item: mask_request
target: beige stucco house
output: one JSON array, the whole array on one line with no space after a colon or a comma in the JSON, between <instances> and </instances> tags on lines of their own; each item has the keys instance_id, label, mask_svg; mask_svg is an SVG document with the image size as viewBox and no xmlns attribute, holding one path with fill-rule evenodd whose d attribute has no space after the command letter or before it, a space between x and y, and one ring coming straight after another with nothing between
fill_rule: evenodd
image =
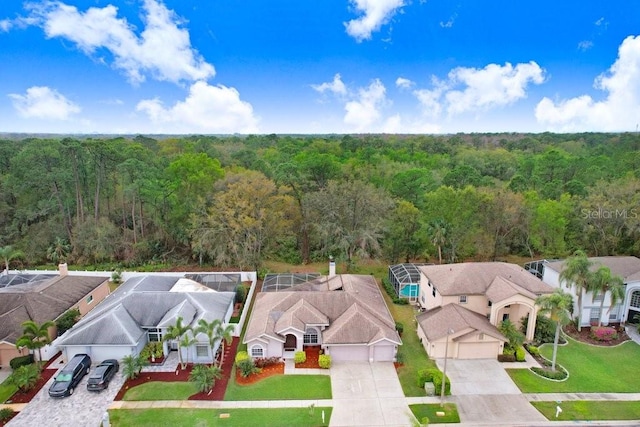
<instances>
[{"instance_id":1,"label":"beige stucco house","mask_svg":"<svg viewBox=\"0 0 640 427\"><path fill-rule=\"evenodd\" d=\"M508 319L519 327L523 319L527 318L526 340L533 339L538 311L535 302L537 296L553 292L553 288L517 265L498 262L480 262L425 266L420 267L421 274L418 303L425 312L417 317L418 333L427 352L432 358L444 357L446 342L450 343L446 355L455 358L494 358L501 353L506 340L497 328L502 321Z\"/></svg>"},{"instance_id":2,"label":"beige stucco house","mask_svg":"<svg viewBox=\"0 0 640 427\"><path fill-rule=\"evenodd\" d=\"M244 339L251 357L270 357L293 358L296 351L302 351L307 346L319 346L336 361L395 361L398 347L401 343L395 324L377 284L373 276L344 274L325 276L315 275L300 283L291 280L292 285L281 288L263 286L263 291L257 294ZM264 289L277 289L272 292Z\"/></svg>"}]
</instances>

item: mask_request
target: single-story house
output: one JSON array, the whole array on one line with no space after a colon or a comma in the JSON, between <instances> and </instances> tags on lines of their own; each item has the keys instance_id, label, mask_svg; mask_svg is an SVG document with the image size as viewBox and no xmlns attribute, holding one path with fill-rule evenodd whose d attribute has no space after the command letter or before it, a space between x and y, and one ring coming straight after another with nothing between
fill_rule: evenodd
<instances>
[{"instance_id":1,"label":"single-story house","mask_svg":"<svg viewBox=\"0 0 640 427\"><path fill-rule=\"evenodd\" d=\"M625 322L640 323L640 259L634 256L608 256L604 257L588 257L592 264L591 270L595 271L602 266L608 267L613 275L618 275L623 279L625 288L625 296L623 300L617 302L612 308L610 295L583 291L583 308L580 325L585 326L601 321L605 325ZM554 287L562 287L574 296L574 314L577 318L578 309L577 292L574 286L567 288L566 283L560 283L560 275L564 269L565 261L543 262L543 270L542 281Z\"/></svg>"},{"instance_id":2,"label":"single-story house","mask_svg":"<svg viewBox=\"0 0 640 427\"><path fill-rule=\"evenodd\" d=\"M444 340L451 339L451 357L462 358L494 358L501 353L504 338L497 329L501 322L508 319L518 327L527 318L526 340L533 339L538 309L534 301L539 295L553 293L553 288L517 265L500 262L470 262L464 263L424 266L420 267L421 275L418 304L426 312L418 317L418 333L423 339L423 344L430 357L443 357ZM459 305L464 311L449 305ZM443 325L450 325L443 332ZM471 316L472 311L480 316Z\"/></svg>"},{"instance_id":3,"label":"single-story house","mask_svg":"<svg viewBox=\"0 0 640 427\"><path fill-rule=\"evenodd\" d=\"M163 342L164 355L179 348L176 341L162 341L168 327L176 324L178 318L182 318L182 325L196 327L200 318L210 322L216 319L227 325L233 312L235 292L218 291L176 272L173 276L148 275L132 277L115 290L110 296L92 312L53 343L61 349L66 360L79 353L88 353L93 360L120 359L127 355L137 355L149 341ZM203 334L196 334L194 343L189 347L180 349L184 361L196 363L210 363L220 343L216 343L212 351L207 337ZM207 275L210 279L215 273Z\"/></svg>"},{"instance_id":4,"label":"single-story house","mask_svg":"<svg viewBox=\"0 0 640 427\"><path fill-rule=\"evenodd\" d=\"M303 351L306 346L319 346L336 361L395 361L398 346L402 344L394 323L376 281L372 276L343 274L336 276L331 268L329 276L311 275L305 283L280 275L281 283L290 283L288 286L269 285L257 294L244 339L249 353L253 358L268 357L293 358L296 351ZM265 283L272 284L271 278L265 278Z\"/></svg>"},{"instance_id":5,"label":"single-story house","mask_svg":"<svg viewBox=\"0 0 640 427\"><path fill-rule=\"evenodd\" d=\"M77 308L82 316L86 315L95 306L109 295L109 277L71 275L67 274L66 268L61 268L60 275L21 274L7 274L0 277L0 366L9 366L10 359L27 354L26 350L20 351L15 344L22 334L22 323L30 320L40 324L49 321L55 321L68 310ZM45 360L55 352L43 348L42 355ZM58 333L54 326L50 331L50 338L54 339Z\"/></svg>"}]
</instances>

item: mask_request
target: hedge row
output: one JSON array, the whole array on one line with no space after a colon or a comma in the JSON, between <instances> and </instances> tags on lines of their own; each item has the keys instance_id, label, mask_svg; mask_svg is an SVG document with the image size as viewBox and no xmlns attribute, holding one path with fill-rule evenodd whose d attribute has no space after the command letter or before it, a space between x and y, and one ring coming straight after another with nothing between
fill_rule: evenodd
<instances>
[{"instance_id":1,"label":"hedge row","mask_svg":"<svg viewBox=\"0 0 640 427\"><path fill-rule=\"evenodd\" d=\"M437 369L433 368L429 368L418 371L418 375L417 382L418 387L423 388L426 382L433 382L436 392L440 392L442 388L442 379L443 375L441 371ZM448 395L450 394L450 381L447 376L445 383L445 394Z\"/></svg>"}]
</instances>

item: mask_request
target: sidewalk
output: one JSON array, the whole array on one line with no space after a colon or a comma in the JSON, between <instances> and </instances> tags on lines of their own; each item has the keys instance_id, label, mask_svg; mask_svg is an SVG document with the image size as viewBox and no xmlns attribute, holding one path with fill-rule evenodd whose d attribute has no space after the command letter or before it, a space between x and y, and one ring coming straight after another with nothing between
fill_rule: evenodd
<instances>
[{"instance_id":1,"label":"sidewalk","mask_svg":"<svg viewBox=\"0 0 640 427\"><path fill-rule=\"evenodd\" d=\"M634 341L640 345L640 333L638 333L637 325L633 324L625 326L625 330L628 336Z\"/></svg>"}]
</instances>

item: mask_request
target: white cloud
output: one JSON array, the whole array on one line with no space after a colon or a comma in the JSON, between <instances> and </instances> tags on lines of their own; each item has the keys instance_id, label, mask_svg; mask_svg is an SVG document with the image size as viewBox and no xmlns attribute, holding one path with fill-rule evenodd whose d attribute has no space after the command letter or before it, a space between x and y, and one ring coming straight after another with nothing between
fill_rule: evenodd
<instances>
[{"instance_id":1,"label":"white cloud","mask_svg":"<svg viewBox=\"0 0 640 427\"><path fill-rule=\"evenodd\" d=\"M439 24L441 28L452 28L458 15L456 14L458 13L454 13L449 19L449 20L445 22L441 21Z\"/></svg>"},{"instance_id":2,"label":"white cloud","mask_svg":"<svg viewBox=\"0 0 640 427\"><path fill-rule=\"evenodd\" d=\"M344 117L344 123L352 127L358 131L363 131L372 132L376 123L381 117L381 109L386 103L386 89L380 80L376 78L368 87L359 89L358 94L354 99L346 103L345 108L346 113Z\"/></svg>"},{"instance_id":3,"label":"white cloud","mask_svg":"<svg viewBox=\"0 0 640 427\"><path fill-rule=\"evenodd\" d=\"M603 131L619 131L635 129L640 119L637 113L640 109L640 37L629 36L620 45L617 59L607 72L602 74L595 79L594 87L603 91L607 94L603 100L595 101L589 95L585 95L555 102L546 97L537 104L535 112L538 122L546 126L551 130L567 131L578 130Z\"/></svg>"},{"instance_id":4,"label":"white cloud","mask_svg":"<svg viewBox=\"0 0 640 427\"><path fill-rule=\"evenodd\" d=\"M258 133L258 120L254 115L253 108L250 103L241 100L237 90L223 85L212 86L203 81L198 81L191 86L188 95L184 101L177 102L173 107L165 108L159 99L144 100L138 103L136 110L147 114L154 123L160 126L163 131L174 133L184 132L189 133L197 132L214 133Z\"/></svg>"},{"instance_id":5,"label":"white cloud","mask_svg":"<svg viewBox=\"0 0 640 427\"><path fill-rule=\"evenodd\" d=\"M594 44L592 41L588 40L583 40L578 43L578 49L582 51L584 51L588 50L592 48Z\"/></svg>"},{"instance_id":6,"label":"white cloud","mask_svg":"<svg viewBox=\"0 0 640 427\"><path fill-rule=\"evenodd\" d=\"M402 89L408 89L414 86L415 84L414 82L408 79L402 77L398 77L395 82L396 86Z\"/></svg>"},{"instance_id":7,"label":"white cloud","mask_svg":"<svg viewBox=\"0 0 640 427\"><path fill-rule=\"evenodd\" d=\"M351 4L358 12L364 14L358 18L345 23L346 30L349 35L353 37L359 42L370 39L372 32L377 31L390 20L401 7L405 5L404 0L350 0Z\"/></svg>"},{"instance_id":8,"label":"white cloud","mask_svg":"<svg viewBox=\"0 0 640 427\"><path fill-rule=\"evenodd\" d=\"M113 66L124 71L131 82L138 83L144 81L147 74L158 80L174 82L202 80L213 76L215 71L191 45L188 30L179 27L180 19L163 4L154 0L144 0L143 5L144 14L142 18L145 24L144 29L138 36L133 26L124 18L117 18L118 9L112 5L108 5L103 8L92 7L81 13L76 7L56 1L48 1L38 5L31 5L32 17L42 27L49 38L59 37L72 41L87 55L100 55L103 48L113 56Z\"/></svg>"},{"instance_id":9,"label":"white cloud","mask_svg":"<svg viewBox=\"0 0 640 427\"><path fill-rule=\"evenodd\" d=\"M526 97L526 89L529 84L540 84L544 82L544 71L534 61L527 63L521 63L514 66L508 62L503 66L496 64L490 64L481 69L461 67L451 70L444 81L433 78L434 89L421 89L413 92L421 103L426 114L436 117L444 110L450 116L461 114L467 112L482 111L512 104L521 99Z\"/></svg>"},{"instance_id":10,"label":"white cloud","mask_svg":"<svg viewBox=\"0 0 640 427\"><path fill-rule=\"evenodd\" d=\"M346 87L341 79L341 75L338 73L336 73L332 82L325 82L321 84L317 85L311 85L314 90L321 93L328 91L334 94L341 95L346 95L347 91Z\"/></svg>"},{"instance_id":11,"label":"white cloud","mask_svg":"<svg viewBox=\"0 0 640 427\"><path fill-rule=\"evenodd\" d=\"M11 98L14 107L22 117L29 118L59 120L65 120L69 119L71 115L80 112L80 107L55 90L49 88L44 86L34 86L27 89L26 94L22 95L18 94L11 94L7 95Z\"/></svg>"},{"instance_id":12,"label":"white cloud","mask_svg":"<svg viewBox=\"0 0 640 427\"><path fill-rule=\"evenodd\" d=\"M0 20L0 32L7 32L11 29L12 25L12 21L8 19L2 19L4 20Z\"/></svg>"}]
</instances>

